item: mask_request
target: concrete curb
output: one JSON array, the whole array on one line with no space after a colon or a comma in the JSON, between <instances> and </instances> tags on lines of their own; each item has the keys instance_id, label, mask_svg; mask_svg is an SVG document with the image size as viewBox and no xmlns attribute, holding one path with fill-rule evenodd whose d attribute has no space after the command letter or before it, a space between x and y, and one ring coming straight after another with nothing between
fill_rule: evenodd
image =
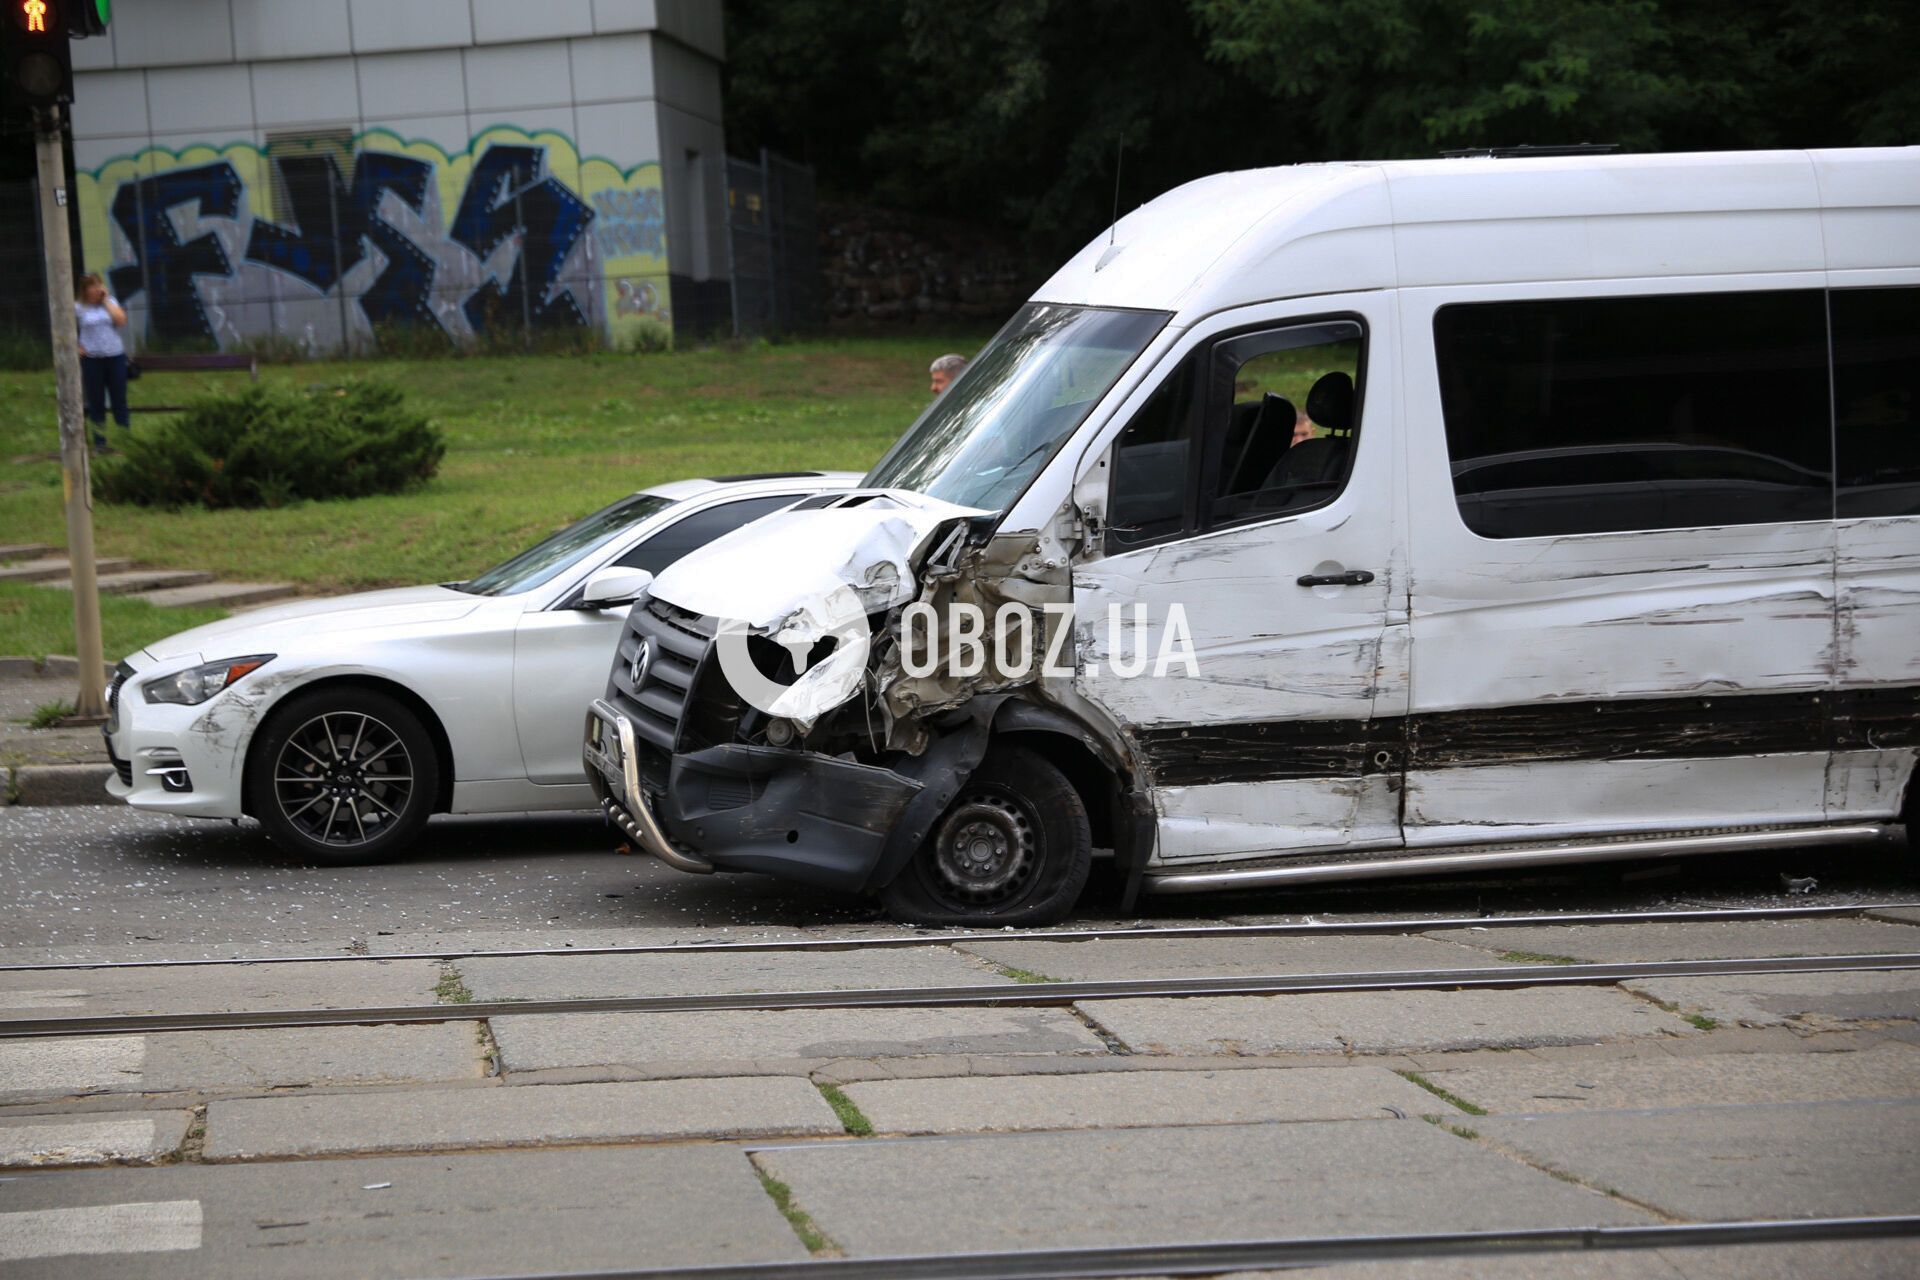
<instances>
[{"instance_id":1,"label":"concrete curb","mask_svg":"<svg viewBox=\"0 0 1920 1280\"><path fill-rule=\"evenodd\" d=\"M30 765L13 768L8 773L5 795L7 803L24 806L67 806L110 805L118 801L105 790L107 782L115 775L111 764L66 764L62 765Z\"/></svg>"}]
</instances>

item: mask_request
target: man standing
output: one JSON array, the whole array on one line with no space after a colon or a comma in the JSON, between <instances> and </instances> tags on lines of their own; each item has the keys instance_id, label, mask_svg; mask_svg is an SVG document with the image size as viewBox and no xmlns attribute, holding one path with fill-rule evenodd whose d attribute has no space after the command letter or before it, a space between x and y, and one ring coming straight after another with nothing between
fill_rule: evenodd
<instances>
[{"instance_id":1,"label":"man standing","mask_svg":"<svg viewBox=\"0 0 1920 1280\"><path fill-rule=\"evenodd\" d=\"M942 394L963 372L967 364L966 357L957 353L949 353L936 358L930 366L930 391L936 397Z\"/></svg>"}]
</instances>

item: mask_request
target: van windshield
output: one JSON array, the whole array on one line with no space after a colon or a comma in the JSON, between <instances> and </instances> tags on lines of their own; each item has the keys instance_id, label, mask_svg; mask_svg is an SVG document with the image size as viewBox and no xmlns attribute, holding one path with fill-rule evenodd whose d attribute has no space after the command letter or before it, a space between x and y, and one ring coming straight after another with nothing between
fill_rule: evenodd
<instances>
[{"instance_id":1,"label":"van windshield","mask_svg":"<svg viewBox=\"0 0 1920 1280\"><path fill-rule=\"evenodd\" d=\"M866 476L862 487L904 488L955 504L999 512L1007 509L1170 318L1166 313L1038 303L1023 308Z\"/></svg>"}]
</instances>

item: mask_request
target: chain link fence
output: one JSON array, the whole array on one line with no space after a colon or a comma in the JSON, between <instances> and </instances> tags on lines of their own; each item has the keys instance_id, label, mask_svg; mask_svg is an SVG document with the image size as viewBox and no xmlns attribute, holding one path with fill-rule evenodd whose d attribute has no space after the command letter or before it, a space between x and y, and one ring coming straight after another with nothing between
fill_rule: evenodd
<instances>
[{"instance_id":1,"label":"chain link fence","mask_svg":"<svg viewBox=\"0 0 1920 1280\"><path fill-rule=\"evenodd\" d=\"M819 331L825 324L824 293L818 249L818 213L813 169L763 150L758 160L727 159L727 215L733 329L736 336L772 336Z\"/></svg>"}]
</instances>

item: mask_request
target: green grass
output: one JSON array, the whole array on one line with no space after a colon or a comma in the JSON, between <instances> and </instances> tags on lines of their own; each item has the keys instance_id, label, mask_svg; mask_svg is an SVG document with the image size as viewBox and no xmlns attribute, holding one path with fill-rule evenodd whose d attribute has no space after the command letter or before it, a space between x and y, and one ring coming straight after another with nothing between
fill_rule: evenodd
<instances>
[{"instance_id":1,"label":"green grass","mask_svg":"<svg viewBox=\"0 0 1920 1280\"><path fill-rule=\"evenodd\" d=\"M1468 1114L1478 1116L1484 1116L1488 1114L1485 1109L1447 1090L1416 1071L1408 1070L1400 1070L1396 1072L1410 1082Z\"/></svg>"},{"instance_id":2,"label":"green grass","mask_svg":"<svg viewBox=\"0 0 1920 1280\"><path fill-rule=\"evenodd\" d=\"M974 350L982 335L930 334L908 337L757 344L645 355L592 354L264 365L261 381L302 387L370 372L395 383L447 433L448 453L435 480L413 493L254 511L163 511L97 503L94 514L99 553L170 567L203 569L234 580L288 581L321 592L457 579L485 568L586 512L643 486L693 476L804 469L865 470L926 405L926 364L944 350ZM49 371L0 371L0 541L64 544L53 383ZM180 402L196 393L244 385L237 374L156 374L134 386L133 403ZM135 431L157 430L166 418L135 414ZM68 651L64 633L42 641L44 651Z\"/></svg>"},{"instance_id":3,"label":"green grass","mask_svg":"<svg viewBox=\"0 0 1920 1280\"><path fill-rule=\"evenodd\" d=\"M29 727L35 729L44 729L56 727L61 720L73 713L74 708L71 701L60 700L43 704L35 708L24 722Z\"/></svg>"},{"instance_id":4,"label":"green grass","mask_svg":"<svg viewBox=\"0 0 1920 1280\"><path fill-rule=\"evenodd\" d=\"M756 1165L755 1170L762 1187L773 1201L780 1213L784 1216L804 1247L812 1254L818 1255L837 1251L837 1246L813 1221L806 1211L796 1204L789 1186Z\"/></svg>"},{"instance_id":5,"label":"green grass","mask_svg":"<svg viewBox=\"0 0 1920 1280\"><path fill-rule=\"evenodd\" d=\"M1001 975L1017 983L1028 984L1039 984L1052 983L1058 980L1042 973L1013 966L995 963L995 967Z\"/></svg>"},{"instance_id":6,"label":"green grass","mask_svg":"<svg viewBox=\"0 0 1920 1280\"><path fill-rule=\"evenodd\" d=\"M433 990L439 1003L469 1004L474 998L459 972L450 962L443 966L442 973Z\"/></svg>"},{"instance_id":7,"label":"green grass","mask_svg":"<svg viewBox=\"0 0 1920 1280\"><path fill-rule=\"evenodd\" d=\"M0 583L0 655L42 659L51 654L74 654L73 599L68 592L40 586ZM105 656L111 661L174 633L225 617L226 611L214 608L164 608L126 597L107 595L100 598ZM0 534L0 541L15 540Z\"/></svg>"},{"instance_id":8,"label":"green grass","mask_svg":"<svg viewBox=\"0 0 1920 1280\"><path fill-rule=\"evenodd\" d=\"M871 1121L863 1114L855 1103L837 1086L817 1082L816 1087L832 1108L848 1134L857 1137L871 1136L873 1129Z\"/></svg>"},{"instance_id":9,"label":"green grass","mask_svg":"<svg viewBox=\"0 0 1920 1280\"><path fill-rule=\"evenodd\" d=\"M1582 963L1576 957L1547 953L1539 953L1527 951L1513 950L1500 952L1500 958L1508 963L1546 965L1565 965Z\"/></svg>"}]
</instances>

